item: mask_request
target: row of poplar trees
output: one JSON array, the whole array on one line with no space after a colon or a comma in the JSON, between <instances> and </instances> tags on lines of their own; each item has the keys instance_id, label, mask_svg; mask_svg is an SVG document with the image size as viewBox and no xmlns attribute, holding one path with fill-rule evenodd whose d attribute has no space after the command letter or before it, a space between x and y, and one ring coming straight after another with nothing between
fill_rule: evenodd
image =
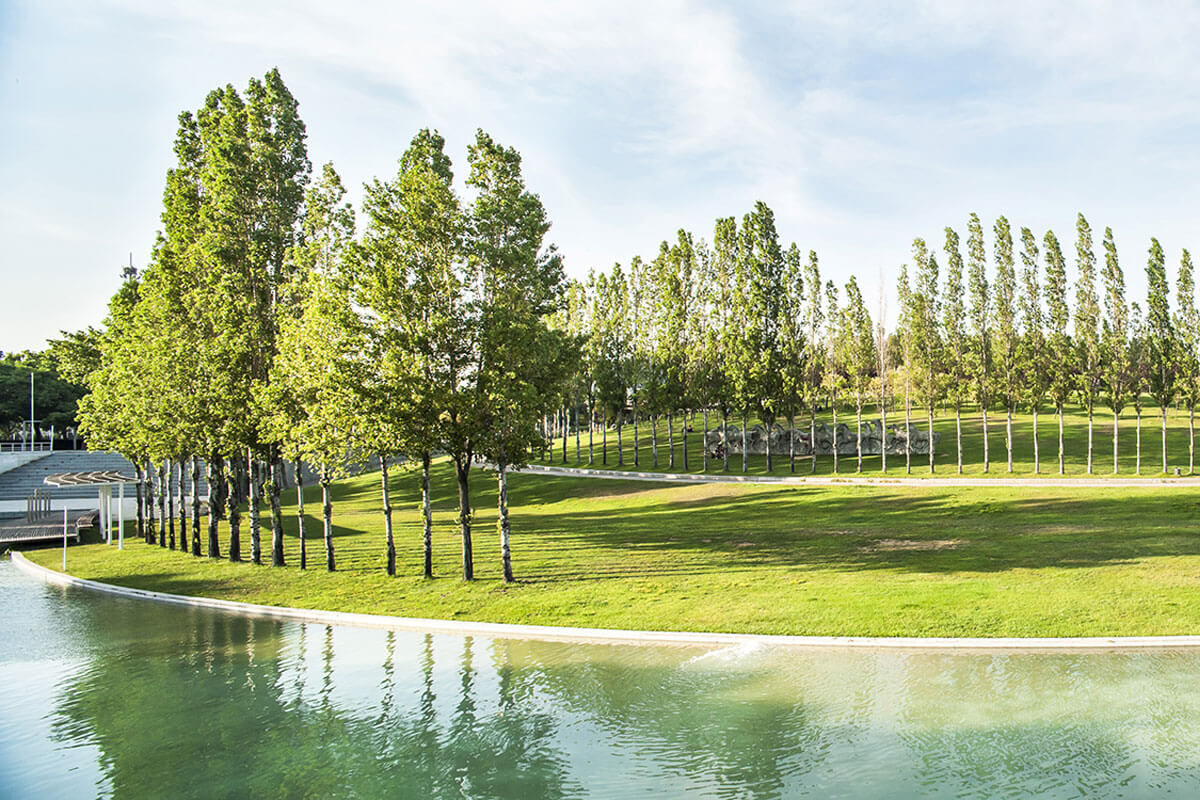
<instances>
[{"instance_id":1,"label":"row of poplar trees","mask_svg":"<svg viewBox=\"0 0 1200 800\"><path fill-rule=\"evenodd\" d=\"M179 546L201 556L200 478L206 468L209 502L206 556L221 557L218 525L228 522L228 559L242 560L242 504L247 508L251 561L263 563L260 506L269 503L272 565L285 564L281 498L285 462L294 464L299 498L299 565L306 566L301 462L316 466L323 491L325 566L335 569L330 482L350 464L379 458L388 573L396 574L396 553L389 496L389 466L399 458L422 467L425 575L432 576L430 462L434 452L449 454L457 473L463 577L474 577L470 467L481 458L496 465L499 484L499 531L504 580L512 581L506 484L508 468L522 465L542 440L538 423L578 345L546 322L562 304L566 287L560 256L544 241L550 225L543 204L523 183L520 154L479 131L468 151L470 202L458 196L442 136L425 129L416 134L393 177L366 185L361 236L340 179L329 163L314 178L296 101L275 69L240 93L230 86L212 91L197 113L181 113L175 147L178 164L167 173L161 231L148 269L127 281L111 302L97 367L86 379L90 392L81 403L81 423L91 445L119 451L136 464L146 492L137 517L144 536L162 546L176 546L173 470L177 469ZM191 543L183 489L185 465L191 465ZM154 520L156 482L160 523Z\"/></svg>"},{"instance_id":2,"label":"row of poplar trees","mask_svg":"<svg viewBox=\"0 0 1200 800\"><path fill-rule=\"evenodd\" d=\"M854 276L842 287L821 278L817 253L781 246L771 210L761 202L739 221L732 217L717 220L711 244L682 229L648 261L638 257L569 285L567 305L555 322L585 342L583 359L568 381L551 429L575 433L579 461L581 431L587 428L587 461L608 463L608 433L616 433L618 465L624 465L623 428L632 424L634 465L640 466L641 422L648 423L652 464L659 466L659 433L665 423L668 468L675 469L678 434L684 470L690 469L686 432L698 412L707 431L712 411L727 434L730 414L741 417L742 471L748 471L748 421L758 417L769 427L783 418L795 430L798 415L807 416L809 441L815 440L817 412L831 408L835 427L839 406L853 406L857 424L857 469L862 471L863 409L875 404L886 428L889 400L903 397L906 431L914 408L924 407L931 440L934 410L947 405L955 412L957 471L963 472L963 410L978 411L983 432L983 470L990 471L989 410L1003 411L1008 471L1013 471L1013 414L1022 410L1033 414L1035 471L1042 470L1037 432L1040 410L1053 409L1058 421L1058 469L1065 472L1063 414L1066 404L1076 401L1087 414L1087 471L1094 472L1094 414L1102 404L1113 413L1113 472L1118 470L1120 414L1132 405L1138 418L1138 471L1141 467L1141 415L1148 398L1158 407L1162 426L1162 470L1167 471L1166 414L1172 403L1183 402L1189 416L1189 472L1194 469L1194 412L1200 393L1197 353L1200 336L1191 256L1182 251L1172 313L1164 251L1154 238L1146 262L1146 305L1127 302L1124 276L1111 229L1105 229L1099 266L1092 231L1082 214L1077 219L1072 287L1062 246L1052 230L1039 237L1026 227L1016 232L1003 216L992 225L990 246L978 215L969 216L965 246L954 228L945 228L941 256L921 238L914 241L912 263L899 268L899 322L890 333L873 321ZM774 454L767 436L766 467L771 471L775 455L787 456L791 471L796 469L795 437L786 437L788 453ZM912 470L912 447L905 446L905 467ZM722 469L729 471L729 448L723 448ZM701 453L702 469L710 468L708 448ZM934 470L935 448L929 448L929 470Z\"/></svg>"}]
</instances>

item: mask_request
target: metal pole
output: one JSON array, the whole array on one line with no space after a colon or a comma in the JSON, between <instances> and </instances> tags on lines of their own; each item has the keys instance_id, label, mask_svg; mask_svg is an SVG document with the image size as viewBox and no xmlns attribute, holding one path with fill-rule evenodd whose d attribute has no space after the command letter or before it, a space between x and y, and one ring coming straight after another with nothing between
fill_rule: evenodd
<instances>
[{"instance_id":1,"label":"metal pole","mask_svg":"<svg viewBox=\"0 0 1200 800\"><path fill-rule=\"evenodd\" d=\"M68 512L64 501L63 516L63 544L62 565L62 569L65 573L67 566L67 545L68 523Z\"/></svg>"},{"instance_id":2,"label":"metal pole","mask_svg":"<svg viewBox=\"0 0 1200 800\"><path fill-rule=\"evenodd\" d=\"M98 488L98 504L97 525L102 532L104 529L104 503L103 488Z\"/></svg>"},{"instance_id":3,"label":"metal pole","mask_svg":"<svg viewBox=\"0 0 1200 800\"><path fill-rule=\"evenodd\" d=\"M29 374L30 382L30 420L29 449L31 453L34 449L33 442L35 432L34 401L34 374L31 370Z\"/></svg>"},{"instance_id":4,"label":"metal pole","mask_svg":"<svg viewBox=\"0 0 1200 800\"><path fill-rule=\"evenodd\" d=\"M118 549L123 551L123 539L124 519L123 512L124 490L124 483L118 484L118 514L119 518L118 531Z\"/></svg>"}]
</instances>

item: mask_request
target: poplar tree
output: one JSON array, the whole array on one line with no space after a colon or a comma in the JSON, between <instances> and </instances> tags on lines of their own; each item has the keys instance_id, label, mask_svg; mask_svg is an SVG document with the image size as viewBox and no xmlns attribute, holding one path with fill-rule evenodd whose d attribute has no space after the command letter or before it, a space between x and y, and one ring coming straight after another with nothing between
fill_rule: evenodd
<instances>
[{"instance_id":1,"label":"poplar tree","mask_svg":"<svg viewBox=\"0 0 1200 800\"><path fill-rule=\"evenodd\" d=\"M1150 345L1146 321L1139 306L1135 301L1131 306L1130 369L1132 394L1135 413L1135 474L1141 475L1142 445L1141 426L1145 395L1150 388L1151 365L1150 360Z\"/></svg>"},{"instance_id":2,"label":"poplar tree","mask_svg":"<svg viewBox=\"0 0 1200 800\"><path fill-rule=\"evenodd\" d=\"M1100 309L1096 286L1096 266L1092 243L1091 229L1081 212L1077 218L1077 270L1074 337L1078 355L1078 381L1077 388L1088 415L1088 439L1087 472L1092 475L1094 459L1093 434L1094 408L1099 392L1103 368L1100 351L1100 331L1099 327Z\"/></svg>"},{"instance_id":3,"label":"poplar tree","mask_svg":"<svg viewBox=\"0 0 1200 800\"><path fill-rule=\"evenodd\" d=\"M935 467L935 452L933 430L933 416L936 405L941 398L942 388L941 372L942 338L939 324L940 306L938 295L939 270L935 255L929 251L924 240L917 238L913 246L916 271L916 291L911 294L913 347L918 376L918 392L927 410L929 471L933 474Z\"/></svg>"},{"instance_id":4,"label":"poplar tree","mask_svg":"<svg viewBox=\"0 0 1200 800\"><path fill-rule=\"evenodd\" d=\"M987 274L987 264L983 231L978 214L971 213L968 224L968 286L970 297L971 336L969 340L971 377L975 398L980 407L983 438L983 471L988 473L990 464L988 426L988 411L991 399L992 369L991 303Z\"/></svg>"},{"instance_id":5,"label":"poplar tree","mask_svg":"<svg viewBox=\"0 0 1200 800\"><path fill-rule=\"evenodd\" d=\"M447 408L461 409L472 401L463 395L460 377L468 371L473 339L468 326L471 319L458 269L462 256L463 218L454 189L451 160L444 152L444 138L425 128L417 133L401 158L396 176L388 181L376 180L366 186L363 208L367 223L362 239L352 250L355 301L365 312L366 333L376 363L372 386L365 387L374 431L372 444L381 463L381 494L384 516L388 575L395 575L395 547L388 494L387 465L390 457L401 452L420 464L424 575L432 578L432 510L429 484L431 459L442 443L441 416Z\"/></svg>"},{"instance_id":6,"label":"poplar tree","mask_svg":"<svg viewBox=\"0 0 1200 800\"><path fill-rule=\"evenodd\" d=\"M963 265L958 234L951 227L946 227L944 251L947 259L947 270L945 279L942 327L945 337L945 363L948 395L955 411L957 467L958 475L963 473L963 458L961 409L969 394L969 385L967 380L968 362L968 346L963 277Z\"/></svg>"},{"instance_id":7,"label":"poplar tree","mask_svg":"<svg viewBox=\"0 0 1200 800\"><path fill-rule=\"evenodd\" d=\"M1021 304L1023 331L1019 346L1020 384L1025 401L1032 414L1032 426L1034 453L1034 474L1040 473L1040 451L1038 435L1038 417L1047 389L1049 378L1044 316L1039 276L1039 252L1036 239L1029 228L1022 228L1022 287Z\"/></svg>"},{"instance_id":8,"label":"poplar tree","mask_svg":"<svg viewBox=\"0 0 1200 800\"><path fill-rule=\"evenodd\" d=\"M845 365L849 387L854 397L856 413L856 472L861 473L863 464L862 437L862 413L864 405L871 392L871 374L876 362L876 355L873 325L855 277L851 277L845 288L847 302L841 312L840 336L839 347L841 351L839 361Z\"/></svg>"},{"instance_id":9,"label":"poplar tree","mask_svg":"<svg viewBox=\"0 0 1200 800\"><path fill-rule=\"evenodd\" d=\"M1131 382L1131 364L1129 308L1126 301L1124 278L1111 228L1106 228L1104 241L1105 257L1103 276L1105 296L1105 314L1102 344L1102 352L1104 364L1104 380L1107 391L1104 400L1113 413L1113 473L1119 473L1119 430L1120 414L1128 401Z\"/></svg>"},{"instance_id":10,"label":"poplar tree","mask_svg":"<svg viewBox=\"0 0 1200 800\"><path fill-rule=\"evenodd\" d=\"M1178 389L1178 346L1169 306L1169 291L1163 250L1156 238L1152 238L1146 267L1147 285L1147 298L1145 324L1147 371L1147 386L1160 411L1162 472L1167 473L1166 431L1167 409L1176 397Z\"/></svg>"},{"instance_id":11,"label":"poplar tree","mask_svg":"<svg viewBox=\"0 0 1200 800\"><path fill-rule=\"evenodd\" d=\"M1020 397L1020 360L1016 302L1017 298L1015 267L1011 229L1007 219L1001 215L994 224L994 257L996 265L996 275L994 317L996 363L1000 387L1006 410L1006 447L1008 473L1013 471L1013 443L1012 424L1013 414Z\"/></svg>"},{"instance_id":12,"label":"poplar tree","mask_svg":"<svg viewBox=\"0 0 1200 800\"><path fill-rule=\"evenodd\" d=\"M1189 439L1188 443L1189 465L1189 474L1195 472L1195 408L1200 399L1200 358L1197 353L1200 346L1200 314L1196 308L1194 269L1189 251L1185 248L1182 252L1177 282L1177 312L1175 320L1175 328L1178 344L1179 391L1188 411Z\"/></svg>"},{"instance_id":13,"label":"poplar tree","mask_svg":"<svg viewBox=\"0 0 1200 800\"><path fill-rule=\"evenodd\" d=\"M789 471L795 473L796 413L805 400L808 340L805 329L804 284L804 263L802 253L793 242L784 256L784 300L781 318L780 339L781 343L780 402L788 418L789 436Z\"/></svg>"},{"instance_id":14,"label":"poplar tree","mask_svg":"<svg viewBox=\"0 0 1200 800\"><path fill-rule=\"evenodd\" d=\"M483 424L478 451L497 465L498 523L503 581L512 582L507 476L508 468L524 466L538 437L537 416L559 392L555 384L568 350L561 332L549 330L546 318L563 304L565 285L562 261L553 245L544 244L550 223L540 199L526 188L521 171L521 157L514 148L501 146L480 129L469 151L470 175L466 184L477 191L470 211L467 243L468 269L480 298L478 378Z\"/></svg>"},{"instance_id":15,"label":"poplar tree","mask_svg":"<svg viewBox=\"0 0 1200 800\"><path fill-rule=\"evenodd\" d=\"M817 460L816 425L815 419L817 406L820 400L826 365L822 340L824 318L822 284L820 274L818 257L815 251L810 251L804 275L806 294L804 325L807 335L805 380L806 404L809 410L809 441L812 460L811 471L815 473Z\"/></svg>"},{"instance_id":16,"label":"poplar tree","mask_svg":"<svg viewBox=\"0 0 1200 800\"><path fill-rule=\"evenodd\" d=\"M1068 290L1065 261L1059 242L1053 231L1048 231L1043 238L1046 267L1046 297L1048 329L1047 346L1048 387L1050 398L1054 404L1058 423L1058 458L1059 474L1065 474L1064 409L1075 382L1075 352L1068 333L1070 314L1067 296Z\"/></svg>"}]
</instances>

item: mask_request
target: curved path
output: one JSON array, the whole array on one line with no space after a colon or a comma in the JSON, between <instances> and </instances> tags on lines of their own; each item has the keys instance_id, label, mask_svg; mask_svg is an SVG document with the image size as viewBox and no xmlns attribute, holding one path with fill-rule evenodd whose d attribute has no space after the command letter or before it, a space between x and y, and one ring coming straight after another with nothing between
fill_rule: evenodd
<instances>
[{"instance_id":1,"label":"curved path","mask_svg":"<svg viewBox=\"0 0 1200 800\"><path fill-rule=\"evenodd\" d=\"M668 473L551 466L534 464L522 468L519 472L574 477L680 483L728 483L824 486L864 485L873 486L996 487L1057 488L1137 488L1200 487L1200 477L1124 478L1039 478L901 477L842 475L787 475L783 476L743 475L720 473Z\"/></svg>"},{"instance_id":2,"label":"curved path","mask_svg":"<svg viewBox=\"0 0 1200 800\"><path fill-rule=\"evenodd\" d=\"M866 648L923 651L946 651L959 650L1006 652L1170 650L1200 647L1200 636L1080 637L1003 638L791 636L703 632L639 631L425 619L271 606L134 589L79 578L32 563L16 550L10 557L19 570L55 585L72 586L132 598L221 611L255 617L315 623L462 635L587 643L721 646L728 647L782 646L808 648Z\"/></svg>"}]
</instances>

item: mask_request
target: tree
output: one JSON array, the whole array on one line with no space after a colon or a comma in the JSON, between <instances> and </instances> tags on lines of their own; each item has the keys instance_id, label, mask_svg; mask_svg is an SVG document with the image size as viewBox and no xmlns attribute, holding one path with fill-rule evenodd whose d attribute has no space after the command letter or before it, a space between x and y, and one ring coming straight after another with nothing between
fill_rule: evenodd
<instances>
[{"instance_id":1,"label":"tree","mask_svg":"<svg viewBox=\"0 0 1200 800\"><path fill-rule=\"evenodd\" d=\"M1065 261L1058 239L1052 231L1047 231L1043 240L1046 265L1046 295L1048 330L1047 342L1048 372L1047 376L1049 395L1054 404L1058 421L1058 458L1059 474L1065 473L1064 435L1064 409L1075 382L1074 360L1074 350L1068 334L1069 314Z\"/></svg>"},{"instance_id":2,"label":"tree","mask_svg":"<svg viewBox=\"0 0 1200 800\"><path fill-rule=\"evenodd\" d=\"M1119 473L1119 430L1120 414L1128 401L1132 376L1129 310L1125 297L1125 285L1111 228L1106 228L1104 241L1105 263L1103 274L1105 297L1105 315L1102 342L1102 351L1104 367L1104 380L1107 391L1104 400L1113 413L1113 474Z\"/></svg>"},{"instance_id":3,"label":"tree","mask_svg":"<svg viewBox=\"0 0 1200 800\"><path fill-rule=\"evenodd\" d=\"M915 291L910 294L911 306L910 320L912 328L913 343L912 347L916 369L918 396L922 399L927 411L929 471L933 474L935 467L935 452L933 430L933 416L935 407L942 395L941 367L942 351L942 340L939 323L940 309L938 294L939 269L934 254L929 251L923 239L917 238L913 245L915 266L917 271Z\"/></svg>"},{"instance_id":4,"label":"tree","mask_svg":"<svg viewBox=\"0 0 1200 800\"><path fill-rule=\"evenodd\" d=\"M781 314L780 341L780 405L787 415L789 431L789 471L795 473L796 414L805 400L808 343L805 330L804 283L804 263L802 253L793 242L784 255L784 302Z\"/></svg>"},{"instance_id":5,"label":"tree","mask_svg":"<svg viewBox=\"0 0 1200 800\"><path fill-rule=\"evenodd\" d=\"M807 335L805 381L805 402L809 410L810 420L810 447L812 459L811 470L816 471L816 426L815 419L816 409L820 399L826 365L822 341L822 330L824 319L822 285L819 268L819 261L815 251L810 251L804 275L804 284L807 288L806 300L804 310L804 325Z\"/></svg>"},{"instance_id":6,"label":"tree","mask_svg":"<svg viewBox=\"0 0 1200 800\"><path fill-rule=\"evenodd\" d=\"M1039 253L1036 239L1029 228L1022 228L1022 285L1021 304L1023 331L1018 348L1020 377L1019 382L1025 403L1031 411L1033 420L1034 473L1040 473L1040 452L1038 434L1038 415L1046 394L1049 381L1047 363L1045 324L1039 278Z\"/></svg>"},{"instance_id":7,"label":"tree","mask_svg":"<svg viewBox=\"0 0 1200 800\"><path fill-rule=\"evenodd\" d=\"M994 224L994 257L996 264L996 278L994 311L995 351L999 385L1006 411L1006 447L1008 473L1013 471L1013 445L1012 422L1014 411L1019 401L1020 391L1019 335L1017 330L1016 279L1011 229L1007 219L1001 215Z\"/></svg>"},{"instance_id":8,"label":"tree","mask_svg":"<svg viewBox=\"0 0 1200 800\"><path fill-rule=\"evenodd\" d=\"M1166 429L1167 411L1177 394L1178 346L1169 308L1169 289L1166 274L1164 253L1157 239L1152 238L1147 263L1147 298L1145 324L1145 336L1146 360L1148 373L1147 387L1159 408L1161 423L1161 442L1162 472L1167 473Z\"/></svg>"},{"instance_id":9,"label":"tree","mask_svg":"<svg viewBox=\"0 0 1200 800\"><path fill-rule=\"evenodd\" d=\"M971 378L975 397L980 406L983 437L983 472L989 472L988 412L992 379L991 306L986 268L987 263L983 233L979 217L973 212L968 221L968 286L971 300L970 317L972 326L969 350Z\"/></svg>"},{"instance_id":10,"label":"tree","mask_svg":"<svg viewBox=\"0 0 1200 800\"><path fill-rule=\"evenodd\" d=\"M1130 327L1130 384L1135 412L1135 474L1141 474L1141 458L1142 448L1141 425L1145 394L1149 390L1150 374L1150 345L1147 325L1137 302L1131 304Z\"/></svg>"},{"instance_id":11,"label":"tree","mask_svg":"<svg viewBox=\"0 0 1200 800\"><path fill-rule=\"evenodd\" d=\"M500 546L504 581L513 582L510 549L510 525L507 498L507 470L525 465L532 447L540 440L536 420L550 398L558 395L557 381L568 349L562 332L548 330L545 319L563 303L565 286L562 262L553 245L543 245L550 223L539 197L526 189L521 172L521 157L514 148L500 146L481 129L469 151L471 171L467 182L477 193L469 214L468 269L480 299L479 390L485 425L478 452L493 460L497 467Z\"/></svg>"},{"instance_id":12,"label":"tree","mask_svg":"<svg viewBox=\"0 0 1200 800\"><path fill-rule=\"evenodd\" d=\"M1184 249L1182 253L1177 282L1177 313L1175 319L1175 328L1179 350L1177 359L1179 374L1179 391L1188 410L1189 426L1189 473L1195 473L1195 409L1200 400L1200 323L1200 313L1196 310L1194 269L1189 251Z\"/></svg>"},{"instance_id":13,"label":"tree","mask_svg":"<svg viewBox=\"0 0 1200 800\"><path fill-rule=\"evenodd\" d=\"M945 250L947 261L947 271L945 280L942 327L945 337L945 361L948 394L955 412L957 464L958 475L963 473L963 456L961 414L962 406L968 397L969 385L967 380L968 362L968 343L966 327L966 310L964 297L963 266L958 234L951 227L945 227Z\"/></svg>"},{"instance_id":14,"label":"tree","mask_svg":"<svg viewBox=\"0 0 1200 800\"><path fill-rule=\"evenodd\" d=\"M1096 267L1092 244L1091 229L1083 215L1079 214L1077 218L1077 271L1074 337L1078 355L1078 392L1088 415L1088 440L1087 473L1093 474L1093 428L1094 408L1099 392L1103 366L1100 356L1099 301L1096 288Z\"/></svg>"},{"instance_id":15,"label":"tree","mask_svg":"<svg viewBox=\"0 0 1200 800\"><path fill-rule=\"evenodd\" d=\"M862 411L871 389L871 374L876 362L876 353L872 321L863 301L856 279L852 277L845 287L847 305L841 310L842 320L839 326L840 339L837 345L841 352L838 361L845 365L849 387L854 397L856 412L856 440L857 472L861 473L863 461L862 442Z\"/></svg>"},{"instance_id":16,"label":"tree","mask_svg":"<svg viewBox=\"0 0 1200 800\"><path fill-rule=\"evenodd\" d=\"M472 357L469 318L458 268L461 262L463 223L459 201L452 187L451 160L444 154L444 139L436 132L424 128L415 135L400 161L396 177L389 182L375 181L367 187L364 206L368 222L361 241L352 250L356 301L367 313L367 331L377 363L370 400L376 450L381 463L388 575L395 573L395 552L387 493L387 458L400 451L420 464L424 575L432 578L432 508L429 483L432 455L442 445L442 415L448 407L465 405L458 377Z\"/></svg>"}]
</instances>

